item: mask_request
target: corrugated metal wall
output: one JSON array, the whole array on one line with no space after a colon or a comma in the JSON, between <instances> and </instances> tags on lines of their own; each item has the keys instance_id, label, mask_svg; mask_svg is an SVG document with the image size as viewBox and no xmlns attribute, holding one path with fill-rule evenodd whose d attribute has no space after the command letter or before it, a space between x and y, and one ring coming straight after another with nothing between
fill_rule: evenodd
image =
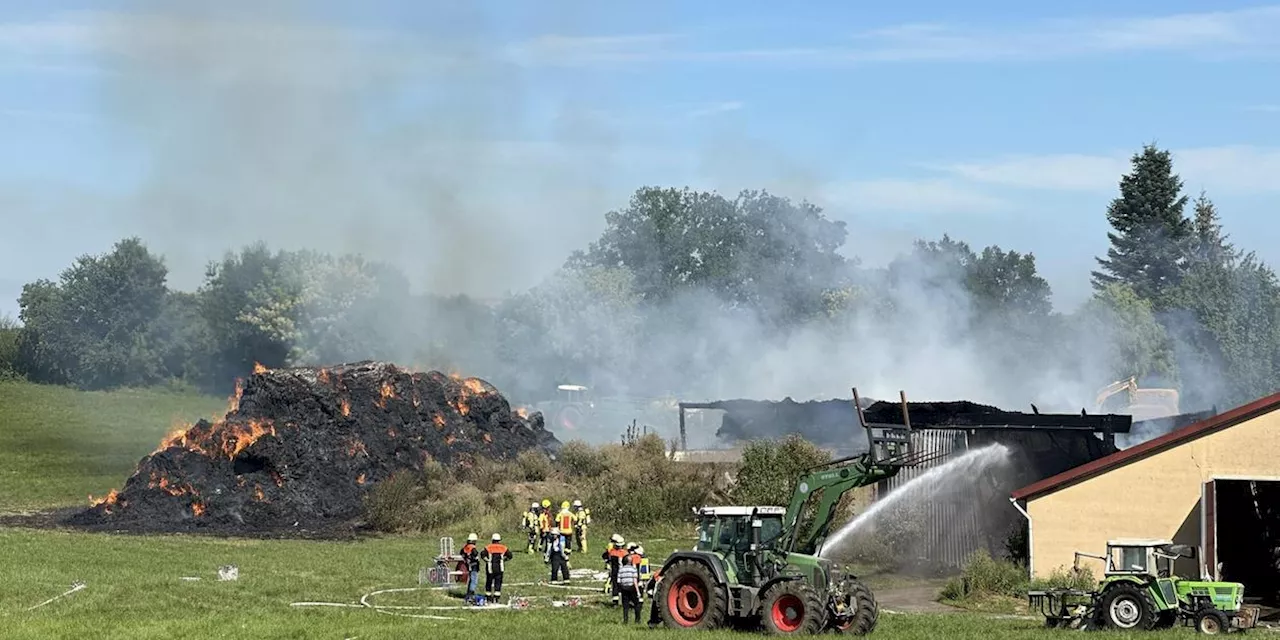
<instances>
[{"instance_id":1,"label":"corrugated metal wall","mask_svg":"<svg viewBox=\"0 0 1280 640\"><path fill-rule=\"evenodd\" d=\"M980 527L976 510L965 506L963 500L920 500L923 509L924 529L916 558L909 559L948 569L962 567L971 554L987 545ZM878 495L884 496L934 467L944 464L954 456L962 454L969 449L966 431L929 429L912 431L912 444L915 451L941 452L945 455L917 467L903 469L893 478L879 484Z\"/></svg>"}]
</instances>

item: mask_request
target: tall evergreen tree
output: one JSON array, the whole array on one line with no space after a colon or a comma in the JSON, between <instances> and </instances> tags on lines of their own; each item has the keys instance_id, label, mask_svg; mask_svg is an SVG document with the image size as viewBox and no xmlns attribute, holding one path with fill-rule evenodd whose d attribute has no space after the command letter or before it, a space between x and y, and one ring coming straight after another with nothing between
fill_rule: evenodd
<instances>
[{"instance_id":1,"label":"tall evergreen tree","mask_svg":"<svg viewBox=\"0 0 1280 640\"><path fill-rule=\"evenodd\" d=\"M1215 267L1225 267L1237 257L1237 253L1229 241L1228 235L1223 233L1218 213L1214 204L1203 191L1193 203L1192 227L1194 232L1192 244L1191 258L1194 263Z\"/></svg>"},{"instance_id":2,"label":"tall evergreen tree","mask_svg":"<svg viewBox=\"0 0 1280 640\"><path fill-rule=\"evenodd\" d=\"M1188 198L1181 193L1182 180L1173 172L1172 154L1149 144L1131 158L1132 172L1120 178L1120 196L1111 202L1106 217L1114 231L1107 233L1111 244L1106 257L1097 259L1101 269L1092 273L1093 287L1100 291L1114 283L1125 284L1142 298L1151 301L1157 308L1162 307L1162 296L1179 283L1187 267L1187 254L1194 232L1192 221L1184 216L1184 211Z\"/></svg>"}]
</instances>

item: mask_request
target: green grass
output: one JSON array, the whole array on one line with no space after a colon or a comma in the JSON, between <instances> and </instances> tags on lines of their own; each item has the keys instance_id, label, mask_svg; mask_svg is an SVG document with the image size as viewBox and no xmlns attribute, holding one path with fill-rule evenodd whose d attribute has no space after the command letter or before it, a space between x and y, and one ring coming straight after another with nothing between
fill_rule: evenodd
<instances>
[{"instance_id":1,"label":"green grass","mask_svg":"<svg viewBox=\"0 0 1280 640\"><path fill-rule=\"evenodd\" d=\"M464 618L459 621L433 621L391 616L364 609L289 607L291 601L357 602L363 594L379 589L416 586L417 568L429 562L437 547L437 538L395 537L354 542L248 541L179 536L150 537L0 529L0 566L6 567L5 580L0 581L0 638L355 638L365 639L414 637L483 639L554 637L560 639L618 637L690 637L676 630L621 629L620 611L593 602L583 609L551 608L547 597L535 599L530 611L437 611L433 613ZM874 637L887 639L930 638L1050 638L1071 632L1044 632L1038 620L998 618L973 614L925 615L885 615ZM406 606L452 606L460 601L443 593L414 592L381 596L376 603ZM508 583L536 581L548 577L540 556L517 553L507 577ZM564 598L566 591L547 588L508 586L503 594ZM86 583L85 589L29 613L24 609L63 592L77 579ZM216 568L226 563L239 566L239 581L217 582ZM656 562L671 550L671 542L650 541L645 544ZM575 558L575 567L600 567L598 556ZM742 638L738 633L697 634L701 638ZM199 576L201 581L183 581L182 576ZM590 600L604 600L599 594L587 594Z\"/></svg>"},{"instance_id":2,"label":"green grass","mask_svg":"<svg viewBox=\"0 0 1280 640\"><path fill-rule=\"evenodd\" d=\"M226 399L156 390L126 390L110 392L82 392L66 388L13 381L0 381L0 513L43 507L85 504L90 493L98 497L123 484L141 458L153 451L165 434L176 424L225 413Z\"/></svg>"}]
</instances>

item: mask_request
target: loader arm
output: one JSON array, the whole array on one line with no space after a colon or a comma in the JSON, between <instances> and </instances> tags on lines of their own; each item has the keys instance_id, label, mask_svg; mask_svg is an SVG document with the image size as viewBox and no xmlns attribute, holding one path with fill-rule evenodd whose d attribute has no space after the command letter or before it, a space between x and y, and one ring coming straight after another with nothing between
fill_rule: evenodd
<instances>
[{"instance_id":1,"label":"loader arm","mask_svg":"<svg viewBox=\"0 0 1280 640\"><path fill-rule=\"evenodd\" d=\"M832 462L799 478L784 517L784 530L789 532L785 551L813 555L827 537L836 506L845 493L851 490L879 482L895 476L901 467L897 465L882 465L873 463L871 456L866 453ZM816 511L809 526L802 530L800 521L806 507L813 496L817 497Z\"/></svg>"}]
</instances>

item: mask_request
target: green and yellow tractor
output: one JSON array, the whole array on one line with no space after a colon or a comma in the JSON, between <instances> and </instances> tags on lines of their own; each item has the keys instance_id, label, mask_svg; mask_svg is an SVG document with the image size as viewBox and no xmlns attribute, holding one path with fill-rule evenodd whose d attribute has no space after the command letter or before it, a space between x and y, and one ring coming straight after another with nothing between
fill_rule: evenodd
<instances>
[{"instance_id":1,"label":"green and yellow tractor","mask_svg":"<svg viewBox=\"0 0 1280 640\"><path fill-rule=\"evenodd\" d=\"M1260 610L1257 606L1244 604L1244 585L1240 583L1181 579L1174 574L1174 562L1180 558L1195 558L1195 548L1185 545L1177 545L1167 540L1146 540L1129 539L1108 541L1106 555L1100 556L1076 552L1076 566L1082 556L1105 562L1104 576L1095 591L1060 589L1032 591L1028 594L1030 606L1045 616L1046 626L1088 629L1150 630L1192 625L1199 633L1212 634L1255 628Z\"/></svg>"},{"instance_id":2,"label":"green and yellow tractor","mask_svg":"<svg viewBox=\"0 0 1280 640\"><path fill-rule=\"evenodd\" d=\"M850 490L893 477L901 468L919 465L937 456L912 450L910 418L904 393L902 397L903 424L867 424L856 389L853 390L856 418L868 434L868 452L815 467L797 479L789 506L738 506L704 507L698 511L698 540L694 549L670 554L659 572L653 603L665 627L676 629L699 629L763 627L766 632L781 635L822 633L829 631L866 635L875 629L879 610L873 594L857 577L818 553L829 531L839 499Z\"/></svg>"}]
</instances>

